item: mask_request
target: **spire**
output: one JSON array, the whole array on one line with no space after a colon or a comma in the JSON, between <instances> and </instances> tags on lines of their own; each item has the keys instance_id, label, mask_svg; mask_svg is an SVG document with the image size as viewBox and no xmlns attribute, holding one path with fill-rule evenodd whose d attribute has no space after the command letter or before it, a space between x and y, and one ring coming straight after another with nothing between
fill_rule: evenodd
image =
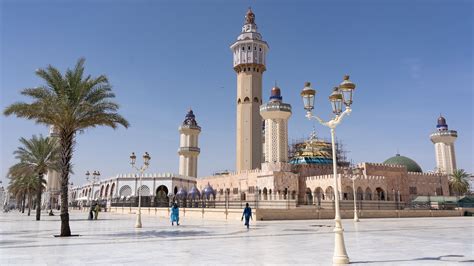
<instances>
[{"instance_id":1,"label":"spire","mask_svg":"<svg viewBox=\"0 0 474 266\"><path fill-rule=\"evenodd\" d=\"M437 127L438 131L443 131L448 130L448 126L446 122L446 119L440 114L439 118L437 120Z\"/></svg>"},{"instance_id":2,"label":"spire","mask_svg":"<svg viewBox=\"0 0 474 266\"><path fill-rule=\"evenodd\" d=\"M281 102L282 100L281 92L280 88L276 86L276 82L275 81L275 85L272 89L271 92L270 101L274 102L276 101Z\"/></svg>"},{"instance_id":3,"label":"spire","mask_svg":"<svg viewBox=\"0 0 474 266\"><path fill-rule=\"evenodd\" d=\"M195 119L195 116L191 108L190 108L188 112L185 117L185 120L183 121L183 125L194 126L198 126L198 125Z\"/></svg>"},{"instance_id":4,"label":"spire","mask_svg":"<svg viewBox=\"0 0 474 266\"><path fill-rule=\"evenodd\" d=\"M255 16L251 9L251 7L249 7L245 17L245 24L255 24Z\"/></svg>"}]
</instances>

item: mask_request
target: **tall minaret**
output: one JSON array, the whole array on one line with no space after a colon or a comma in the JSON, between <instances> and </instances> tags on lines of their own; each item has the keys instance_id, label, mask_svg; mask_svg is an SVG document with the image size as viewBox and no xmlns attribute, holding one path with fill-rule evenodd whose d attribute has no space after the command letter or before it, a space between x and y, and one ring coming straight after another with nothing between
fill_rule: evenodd
<instances>
[{"instance_id":1,"label":"tall minaret","mask_svg":"<svg viewBox=\"0 0 474 266\"><path fill-rule=\"evenodd\" d=\"M264 150L265 158L265 162L288 162L288 121L291 115L291 105L282 102L281 93L279 87L274 87L271 91L270 101L267 103L260 106L260 113L265 122L265 146Z\"/></svg>"},{"instance_id":2,"label":"tall minaret","mask_svg":"<svg viewBox=\"0 0 474 266\"><path fill-rule=\"evenodd\" d=\"M180 139L180 147L178 151L179 157L179 174L184 176L197 177L197 160L200 153L200 149L198 146L198 137L201 131L201 129L196 122L195 117L192 110L190 109L185 118L183 124L179 127Z\"/></svg>"},{"instance_id":3,"label":"tall minaret","mask_svg":"<svg viewBox=\"0 0 474 266\"><path fill-rule=\"evenodd\" d=\"M48 202L51 207L51 208L55 208L59 202L60 186L60 173L57 173L59 172L53 170L49 170L46 175L46 192L50 194L49 195L48 198L44 198L44 202ZM59 134L58 129L51 125L49 128L49 137L51 138L55 138L59 141Z\"/></svg>"},{"instance_id":4,"label":"tall minaret","mask_svg":"<svg viewBox=\"0 0 474 266\"><path fill-rule=\"evenodd\" d=\"M233 52L233 67L237 74L237 97L236 158L236 170L247 170L261 168L262 152L262 119L259 113L259 107L262 102L262 77L263 73L266 69L265 64L265 56L269 48L266 42L263 41L255 23L255 16L250 8L245 17L245 22L241 33L238 37L236 42L230 47Z\"/></svg>"},{"instance_id":5,"label":"tall minaret","mask_svg":"<svg viewBox=\"0 0 474 266\"><path fill-rule=\"evenodd\" d=\"M430 137L435 146L435 150L437 167L436 171L446 174L452 174L455 169L456 171L456 160L455 156L454 143L457 137L457 131L453 130L448 130L448 126L446 122L445 118L440 115L437 122L437 131L431 134Z\"/></svg>"}]
</instances>

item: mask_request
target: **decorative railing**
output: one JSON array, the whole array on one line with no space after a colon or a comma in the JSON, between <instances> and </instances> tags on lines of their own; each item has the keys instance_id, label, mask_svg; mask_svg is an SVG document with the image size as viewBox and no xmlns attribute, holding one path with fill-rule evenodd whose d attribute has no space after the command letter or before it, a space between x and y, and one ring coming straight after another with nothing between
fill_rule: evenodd
<instances>
[{"instance_id":1,"label":"decorative railing","mask_svg":"<svg viewBox=\"0 0 474 266\"><path fill-rule=\"evenodd\" d=\"M290 104L280 103L270 103L272 102L260 106L260 111L282 111L291 112L291 106Z\"/></svg>"},{"instance_id":2,"label":"decorative railing","mask_svg":"<svg viewBox=\"0 0 474 266\"><path fill-rule=\"evenodd\" d=\"M181 152L200 152L200 148L196 147L180 147L178 151Z\"/></svg>"}]
</instances>

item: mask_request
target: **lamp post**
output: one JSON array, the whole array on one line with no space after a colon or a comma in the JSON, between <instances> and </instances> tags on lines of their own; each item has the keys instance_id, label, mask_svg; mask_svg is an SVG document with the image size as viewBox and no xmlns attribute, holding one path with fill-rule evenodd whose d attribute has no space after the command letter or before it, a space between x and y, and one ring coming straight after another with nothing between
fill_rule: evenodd
<instances>
[{"instance_id":1,"label":"lamp post","mask_svg":"<svg viewBox=\"0 0 474 266\"><path fill-rule=\"evenodd\" d=\"M352 181L353 191L354 209L354 222L359 222L359 218L358 215L356 197L357 197L355 187L355 181L359 176L361 173L362 168L354 168L356 169L352 169L352 174L351 172L350 178Z\"/></svg>"},{"instance_id":2,"label":"lamp post","mask_svg":"<svg viewBox=\"0 0 474 266\"><path fill-rule=\"evenodd\" d=\"M139 168L135 166L136 160L136 156L134 152L130 155L130 163L133 169L137 170L140 173L139 178L139 186L138 191L137 189L139 199L138 206L138 210L136 222L135 226L136 228L140 228L142 227L141 218L141 191L140 191L142 187L142 178L144 171L148 168L149 164L149 162L151 158L147 151L143 156L143 160L144 164Z\"/></svg>"},{"instance_id":3,"label":"lamp post","mask_svg":"<svg viewBox=\"0 0 474 266\"><path fill-rule=\"evenodd\" d=\"M87 199L88 203L91 201L95 200L94 199L93 194L94 196L94 188L95 184L99 182L100 174L100 172L95 170L92 174L88 171L85 172L87 182L90 182L91 186L91 193L86 194L88 195ZM90 179L90 175L92 175L92 179Z\"/></svg>"},{"instance_id":4,"label":"lamp post","mask_svg":"<svg viewBox=\"0 0 474 266\"><path fill-rule=\"evenodd\" d=\"M89 183L90 172L88 171L87 170L85 174L86 176L86 181ZM87 199L87 203L88 207L90 203L89 199L90 197L90 192L89 194L87 190L86 189Z\"/></svg>"},{"instance_id":5,"label":"lamp post","mask_svg":"<svg viewBox=\"0 0 474 266\"><path fill-rule=\"evenodd\" d=\"M314 108L314 102L316 91L312 89L310 83L306 82L301 94L302 98L303 98L304 108L307 112L306 116L309 120L314 119L318 121L321 124L330 128L332 145L333 167L335 194L335 246L333 258L333 264L345 264L349 263L349 258L347 254L345 246L339 206L339 191L338 186L336 153L335 142L335 129L341 122L343 118L351 113L352 95L356 85L350 81L348 75L345 75L342 83L337 87L335 87L329 98L335 117L329 121L325 122L317 116L312 116L312 111ZM342 106L343 102L346 107L344 111L342 111Z\"/></svg>"}]
</instances>

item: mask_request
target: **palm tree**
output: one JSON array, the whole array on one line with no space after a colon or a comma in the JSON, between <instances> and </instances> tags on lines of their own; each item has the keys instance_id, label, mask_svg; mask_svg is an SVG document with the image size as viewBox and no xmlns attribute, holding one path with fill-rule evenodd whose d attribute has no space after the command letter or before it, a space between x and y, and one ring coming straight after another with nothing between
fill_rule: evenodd
<instances>
[{"instance_id":1,"label":"palm tree","mask_svg":"<svg viewBox=\"0 0 474 266\"><path fill-rule=\"evenodd\" d=\"M61 227L60 236L71 236L68 208L68 192L69 176L74 148L76 132L81 132L90 127L105 126L116 128L121 125L127 128L129 124L127 120L117 113L119 105L111 100L115 96L106 76L102 75L94 78L89 75L84 77L84 65L85 59L80 58L74 69L68 69L64 75L57 69L50 65L45 69L36 70L37 75L44 80L46 84L40 87L24 89L21 93L33 99L32 103L21 102L10 105L3 111L6 116L13 114L19 117L29 119L41 124L52 125L58 133L60 148L61 202Z\"/></svg>"},{"instance_id":2,"label":"palm tree","mask_svg":"<svg viewBox=\"0 0 474 266\"><path fill-rule=\"evenodd\" d=\"M31 139L20 138L20 142L22 145L14 152L15 158L21 160L10 168L10 175L14 176L25 175L32 176L37 175L39 182L36 183L39 185L44 181L44 175L49 171L58 170L59 158L59 151L57 142L54 138L44 137L41 134L38 138L34 135ZM36 204L36 220L40 220L41 208L41 199L42 189L36 189L36 199L38 204Z\"/></svg>"},{"instance_id":3,"label":"palm tree","mask_svg":"<svg viewBox=\"0 0 474 266\"><path fill-rule=\"evenodd\" d=\"M22 198L23 202L22 207L27 203L28 209L28 216L30 216L31 211L31 207L33 204L33 199L35 192L38 196L38 191L42 192L44 190L46 181L43 179L39 179L34 176L30 175L19 175L10 177L11 179L8 189L14 194L16 198ZM40 198L36 198L36 205L38 206L40 203ZM22 209L24 212L24 207Z\"/></svg>"},{"instance_id":4,"label":"palm tree","mask_svg":"<svg viewBox=\"0 0 474 266\"><path fill-rule=\"evenodd\" d=\"M465 169L456 169L458 170L454 170L453 174L450 175L449 180L449 186L451 190L451 191L455 192L457 196L467 193L469 189L469 183L467 179L470 175L463 170Z\"/></svg>"},{"instance_id":5,"label":"palm tree","mask_svg":"<svg viewBox=\"0 0 474 266\"><path fill-rule=\"evenodd\" d=\"M26 190L22 183L17 179L11 176L9 178L11 179L8 188L9 193L11 193L15 199L17 204L17 206L22 213L24 213L24 203L26 196Z\"/></svg>"}]
</instances>

